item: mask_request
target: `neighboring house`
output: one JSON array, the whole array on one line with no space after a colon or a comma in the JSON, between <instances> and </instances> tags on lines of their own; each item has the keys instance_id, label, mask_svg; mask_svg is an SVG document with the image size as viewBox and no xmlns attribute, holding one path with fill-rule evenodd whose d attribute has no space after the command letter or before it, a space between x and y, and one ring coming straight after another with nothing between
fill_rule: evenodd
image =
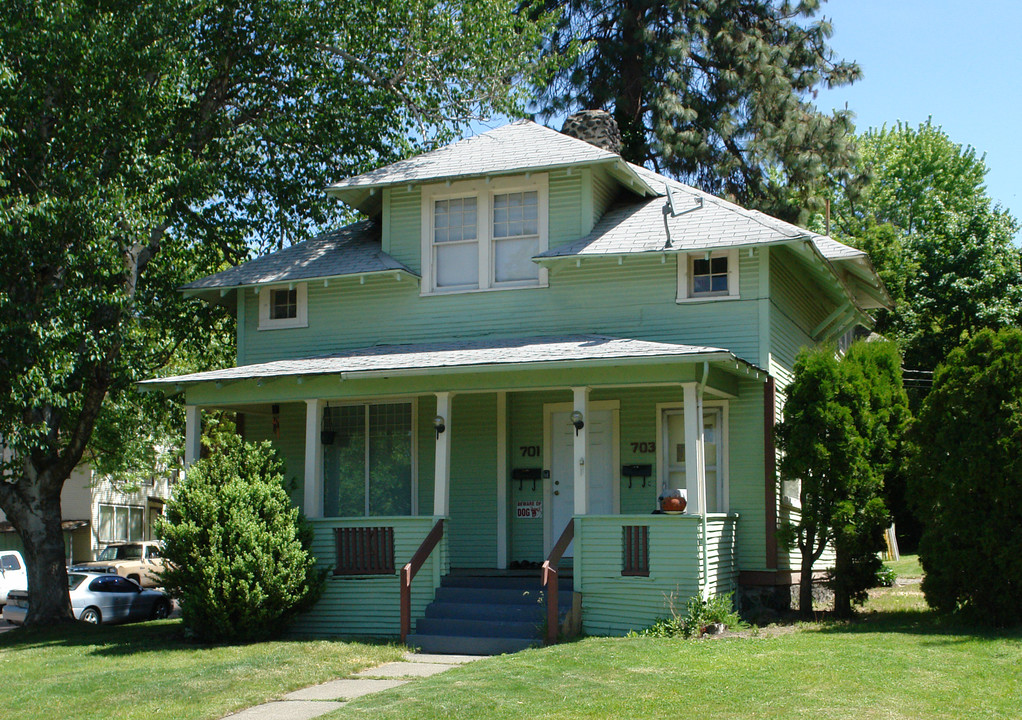
<instances>
[{"instance_id":1,"label":"neighboring house","mask_svg":"<svg viewBox=\"0 0 1022 720\"><path fill-rule=\"evenodd\" d=\"M864 253L630 164L613 152L524 120L340 182L326 191L369 219L189 284L184 292L232 307L237 315L238 367L150 381L145 386L186 394L188 459L197 457L201 408L230 409L243 414L243 435L250 440L269 439L280 449L298 483L294 500L315 525L315 555L333 571L321 602L298 623L303 633L393 635L399 633L399 568L411 558L439 518L444 534L412 587L411 615L420 619L446 575L504 575L543 561L571 521L575 538L565 553L585 632L611 635L646 626L689 598L734 590L787 597L798 576L798 558L776 542L778 524L798 512L798 488L779 486L772 431L799 347L841 337L891 301ZM683 515L652 514L662 489L685 489L689 506Z\"/></svg>"},{"instance_id":2,"label":"neighboring house","mask_svg":"<svg viewBox=\"0 0 1022 720\"><path fill-rule=\"evenodd\" d=\"M110 479L97 475L87 463L76 467L62 489L61 498L62 525L68 563L94 560L100 551L110 543L155 539L154 523L163 513L164 504L171 494L172 485L167 477L155 477L134 487L126 487ZM21 539L0 510L0 549L23 549Z\"/></svg>"}]
</instances>

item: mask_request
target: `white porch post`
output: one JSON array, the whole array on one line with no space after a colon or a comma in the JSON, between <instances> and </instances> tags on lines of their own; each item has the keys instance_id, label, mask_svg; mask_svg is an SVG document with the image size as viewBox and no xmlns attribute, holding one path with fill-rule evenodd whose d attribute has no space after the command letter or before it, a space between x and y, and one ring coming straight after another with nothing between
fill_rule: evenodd
<instances>
[{"instance_id":1,"label":"white porch post","mask_svg":"<svg viewBox=\"0 0 1022 720\"><path fill-rule=\"evenodd\" d=\"M323 517L323 456L321 444L321 435L324 401L317 399L308 399L306 417L305 469L304 482L304 512L306 517L314 518Z\"/></svg>"},{"instance_id":2,"label":"white porch post","mask_svg":"<svg viewBox=\"0 0 1022 720\"><path fill-rule=\"evenodd\" d=\"M184 464L186 470L199 459L201 450L201 410L198 406L192 405L185 405L185 411L186 415L185 444Z\"/></svg>"},{"instance_id":3,"label":"white porch post","mask_svg":"<svg viewBox=\"0 0 1022 720\"><path fill-rule=\"evenodd\" d=\"M445 517L449 515L450 496L450 463L452 428L451 405L452 394L448 392L437 392L436 396L437 402L437 416L442 418L445 427L444 431L437 434L436 441L434 485L434 501L433 516L438 517Z\"/></svg>"},{"instance_id":4,"label":"white porch post","mask_svg":"<svg viewBox=\"0 0 1022 720\"><path fill-rule=\"evenodd\" d=\"M695 383L686 383L683 385L684 399L686 480L687 506L688 512L701 515L705 514L704 482L705 472L704 468L703 445L702 398Z\"/></svg>"},{"instance_id":5,"label":"white porch post","mask_svg":"<svg viewBox=\"0 0 1022 720\"><path fill-rule=\"evenodd\" d=\"M584 425L581 429L576 430L574 441L574 515L587 515L589 511L589 492L586 469L588 444L589 404L590 387L574 387L573 391L574 411L581 413Z\"/></svg>"}]
</instances>

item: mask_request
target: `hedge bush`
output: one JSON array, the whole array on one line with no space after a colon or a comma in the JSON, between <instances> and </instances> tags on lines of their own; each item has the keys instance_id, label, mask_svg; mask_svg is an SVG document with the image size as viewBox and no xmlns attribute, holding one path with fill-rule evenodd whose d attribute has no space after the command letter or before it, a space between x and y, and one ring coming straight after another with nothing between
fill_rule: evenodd
<instances>
[{"instance_id":1,"label":"hedge bush","mask_svg":"<svg viewBox=\"0 0 1022 720\"><path fill-rule=\"evenodd\" d=\"M247 444L234 434L218 436L207 458L199 460L189 469L183 482L176 488L159 531L169 568L161 577L167 591L180 601L185 630L199 640L210 642L260 639L281 632L292 617L317 599L324 582L309 551L311 532L285 490L284 463L269 443Z\"/></svg>"},{"instance_id":2,"label":"hedge bush","mask_svg":"<svg viewBox=\"0 0 1022 720\"><path fill-rule=\"evenodd\" d=\"M965 345L953 351L935 372L932 390L926 398L913 432L912 495L924 528L918 551L925 574L922 586L928 604L941 611L962 611L983 622L996 625L1017 624L1022 616L1022 401L1022 330L1008 329L997 332L984 329Z\"/></svg>"}]
</instances>

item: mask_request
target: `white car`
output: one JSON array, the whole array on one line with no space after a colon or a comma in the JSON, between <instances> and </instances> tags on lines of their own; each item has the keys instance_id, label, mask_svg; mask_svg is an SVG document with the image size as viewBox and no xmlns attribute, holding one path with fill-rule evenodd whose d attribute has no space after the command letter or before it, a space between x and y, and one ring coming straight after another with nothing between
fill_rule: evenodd
<instances>
[{"instance_id":1,"label":"white car","mask_svg":"<svg viewBox=\"0 0 1022 720\"><path fill-rule=\"evenodd\" d=\"M92 623L115 623L167 618L172 608L170 598L163 592L143 589L137 583L114 574L69 572L68 577L69 594L74 617L82 621ZM26 591L13 591L3 612L3 618L16 625L23 624L28 612L29 596Z\"/></svg>"},{"instance_id":2,"label":"white car","mask_svg":"<svg viewBox=\"0 0 1022 720\"><path fill-rule=\"evenodd\" d=\"M0 608L5 604L8 593L14 590L27 590L27 573L24 561L19 551L0 551Z\"/></svg>"}]
</instances>

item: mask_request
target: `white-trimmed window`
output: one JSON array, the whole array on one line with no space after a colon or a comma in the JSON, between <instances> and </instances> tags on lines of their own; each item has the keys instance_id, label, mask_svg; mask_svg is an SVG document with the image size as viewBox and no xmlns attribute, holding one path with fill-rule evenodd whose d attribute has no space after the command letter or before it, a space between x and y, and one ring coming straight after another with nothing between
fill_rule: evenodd
<instances>
[{"instance_id":1,"label":"white-trimmed window","mask_svg":"<svg viewBox=\"0 0 1022 720\"><path fill-rule=\"evenodd\" d=\"M722 250L718 251L683 254L678 256L678 287L677 298L679 302L686 301L724 299L735 299L739 297L739 259L737 250Z\"/></svg>"},{"instance_id":2,"label":"white-trimmed window","mask_svg":"<svg viewBox=\"0 0 1022 720\"><path fill-rule=\"evenodd\" d=\"M331 517L388 516L406 516L415 514L415 402L409 401L371 404L350 404L329 407L324 411L323 428L324 516Z\"/></svg>"},{"instance_id":3,"label":"white-trimmed window","mask_svg":"<svg viewBox=\"0 0 1022 720\"><path fill-rule=\"evenodd\" d=\"M703 411L703 436L705 484L703 489L706 511L710 513L727 512L729 488L728 469L728 406L726 402L706 402ZM687 452L684 411L684 406L659 405L660 419L660 489L687 488L686 462L689 456ZM688 512L695 512L694 498L690 498Z\"/></svg>"},{"instance_id":4,"label":"white-trimmed window","mask_svg":"<svg viewBox=\"0 0 1022 720\"><path fill-rule=\"evenodd\" d=\"M307 283L296 283L288 285L261 288L259 294L259 330L308 327L308 318Z\"/></svg>"},{"instance_id":5,"label":"white-trimmed window","mask_svg":"<svg viewBox=\"0 0 1022 720\"><path fill-rule=\"evenodd\" d=\"M547 249L547 175L540 174L428 186L422 190L422 226L423 288L423 294L427 294L542 286L546 284L546 270L532 261L532 257Z\"/></svg>"},{"instance_id":6,"label":"white-trimmed window","mask_svg":"<svg viewBox=\"0 0 1022 720\"><path fill-rule=\"evenodd\" d=\"M99 504L99 541L104 543L119 542L137 542L143 540L144 508L141 507Z\"/></svg>"}]
</instances>

